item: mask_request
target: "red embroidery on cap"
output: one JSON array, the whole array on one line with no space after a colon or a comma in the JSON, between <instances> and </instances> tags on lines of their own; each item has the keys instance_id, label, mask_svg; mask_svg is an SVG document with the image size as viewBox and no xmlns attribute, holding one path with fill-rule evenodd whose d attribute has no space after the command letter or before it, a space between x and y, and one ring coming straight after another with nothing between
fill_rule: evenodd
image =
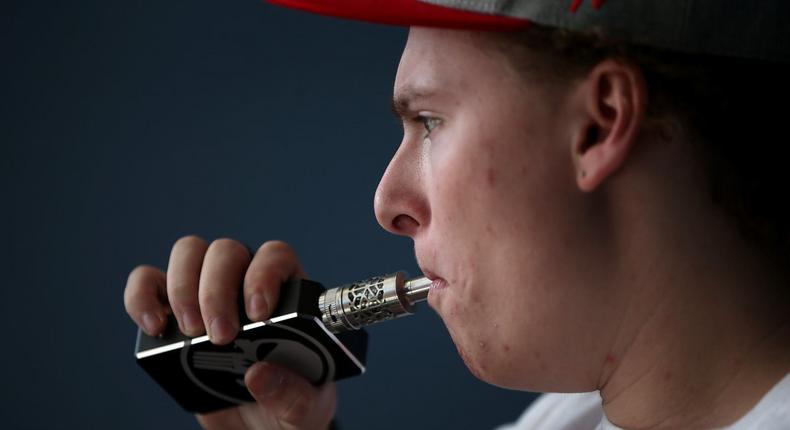
<instances>
[{"instance_id":1,"label":"red embroidery on cap","mask_svg":"<svg viewBox=\"0 0 790 430\"><path fill-rule=\"evenodd\" d=\"M576 13L583 1L584 0L573 0L573 1L570 8L570 12L572 13ZM605 1L606 0L592 0L592 4L594 9L599 10L603 5Z\"/></svg>"}]
</instances>

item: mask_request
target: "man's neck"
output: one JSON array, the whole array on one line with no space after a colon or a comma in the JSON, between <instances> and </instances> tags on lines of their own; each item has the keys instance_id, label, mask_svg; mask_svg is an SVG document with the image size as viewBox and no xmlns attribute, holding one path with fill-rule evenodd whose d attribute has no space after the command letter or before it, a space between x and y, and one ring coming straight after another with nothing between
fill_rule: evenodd
<instances>
[{"instance_id":1,"label":"man's neck","mask_svg":"<svg viewBox=\"0 0 790 430\"><path fill-rule=\"evenodd\" d=\"M673 235L667 235L667 227L662 225L661 235L644 237L644 244L625 250L619 284L633 291L599 380L606 415L613 424L629 429L710 428L731 424L751 409L790 369L790 333L788 284L771 270L757 253L724 227L716 228L715 222L696 226L690 217Z\"/></svg>"}]
</instances>

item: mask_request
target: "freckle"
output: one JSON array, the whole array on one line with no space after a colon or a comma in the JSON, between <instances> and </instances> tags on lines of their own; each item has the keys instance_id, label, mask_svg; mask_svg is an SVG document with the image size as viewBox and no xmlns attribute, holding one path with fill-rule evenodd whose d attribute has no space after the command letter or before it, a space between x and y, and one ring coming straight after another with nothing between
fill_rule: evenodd
<instances>
[{"instance_id":1,"label":"freckle","mask_svg":"<svg viewBox=\"0 0 790 430\"><path fill-rule=\"evenodd\" d=\"M663 376L663 380L666 381L667 381L671 380L672 376L670 372L665 372Z\"/></svg>"},{"instance_id":2,"label":"freckle","mask_svg":"<svg viewBox=\"0 0 790 430\"><path fill-rule=\"evenodd\" d=\"M545 363L541 363L540 366L540 370L544 372L548 369L546 364Z\"/></svg>"},{"instance_id":3,"label":"freckle","mask_svg":"<svg viewBox=\"0 0 790 430\"><path fill-rule=\"evenodd\" d=\"M539 360L540 359L542 354L541 353L540 351L533 351L533 356L537 359Z\"/></svg>"},{"instance_id":4,"label":"freckle","mask_svg":"<svg viewBox=\"0 0 790 430\"><path fill-rule=\"evenodd\" d=\"M494 168L488 168L486 174L486 179L489 186L494 186L496 182L496 173Z\"/></svg>"},{"instance_id":5,"label":"freckle","mask_svg":"<svg viewBox=\"0 0 790 430\"><path fill-rule=\"evenodd\" d=\"M503 348L505 352L509 352L510 350L510 349L509 345L505 344L504 343Z\"/></svg>"},{"instance_id":6,"label":"freckle","mask_svg":"<svg viewBox=\"0 0 790 430\"><path fill-rule=\"evenodd\" d=\"M615 362L616 358L613 354L607 354L606 358L606 362L611 364Z\"/></svg>"}]
</instances>

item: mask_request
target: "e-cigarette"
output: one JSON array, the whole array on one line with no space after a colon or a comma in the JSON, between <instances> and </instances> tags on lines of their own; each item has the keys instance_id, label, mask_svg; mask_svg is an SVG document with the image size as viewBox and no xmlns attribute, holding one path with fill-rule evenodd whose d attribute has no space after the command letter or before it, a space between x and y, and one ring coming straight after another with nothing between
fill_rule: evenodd
<instances>
[{"instance_id":1,"label":"e-cigarette","mask_svg":"<svg viewBox=\"0 0 790 430\"><path fill-rule=\"evenodd\" d=\"M428 294L432 281L425 277L416 278L411 280L405 280L405 273L398 272L392 275L376 277L330 289L321 294L318 301L318 306L324 323L328 330L334 333L339 333L349 330L355 330L378 322L412 314L414 304L427 299Z\"/></svg>"},{"instance_id":2,"label":"e-cigarette","mask_svg":"<svg viewBox=\"0 0 790 430\"><path fill-rule=\"evenodd\" d=\"M362 374L366 369L367 333L364 326L412 314L416 303L426 299L432 282L425 276L409 280L403 271L388 275L375 277L326 290L320 283L304 279L292 279L281 287L279 301L269 320L254 323L246 319L242 302L240 306L241 329L235 340L226 345L213 345L206 335L190 338L179 332L175 318L170 316L167 327L161 337L150 337L138 329L136 356L138 364L152 377L185 409L191 412L204 413L248 402L254 401L244 385L244 373L255 362L264 361L289 368L317 385Z\"/></svg>"}]
</instances>

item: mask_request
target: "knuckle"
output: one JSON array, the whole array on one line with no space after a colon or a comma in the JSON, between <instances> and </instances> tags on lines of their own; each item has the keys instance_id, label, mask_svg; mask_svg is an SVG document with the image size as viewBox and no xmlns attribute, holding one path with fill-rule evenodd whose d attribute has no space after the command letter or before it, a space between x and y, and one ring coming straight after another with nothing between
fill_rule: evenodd
<instances>
[{"instance_id":1,"label":"knuckle","mask_svg":"<svg viewBox=\"0 0 790 430\"><path fill-rule=\"evenodd\" d=\"M221 238L215 240L209 245L208 252L215 253L230 254L236 257L240 257L249 258L249 253L246 246L235 240L228 238Z\"/></svg>"},{"instance_id":2,"label":"knuckle","mask_svg":"<svg viewBox=\"0 0 790 430\"><path fill-rule=\"evenodd\" d=\"M131 311L139 301L138 298L139 293L139 289L134 286L130 284L124 289L124 297L123 297L125 309L126 309L127 313L131 313Z\"/></svg>"},{"instance_id":3,"label":"knuckle","mask_svg":"<svg viewBox=\"0 0 790 430\"><path fill-rule=\"evenodd\" d=\"M225 310L225 306L233 292L229 290L222 290L215 288L201 288L199 292L199 303L202 309L214 311L221 310Z\"/></svg>"},{"instance_id":4,"label":"knuckle","mask_svg":"<svg viewBox=\"0 0 790 430\"><path fill-rule=\"evenodd\" d=\"M245 277L244 285L245 297L249 299L256 293L262 293L269 305L272 306L276 303L282 283L282 275L277 271L270 268L265 268L262 270L257 270L254 272L248 272L248 276Z\"/></svg>"},{"instance_id":5,"label":"knuckle","mask_svg":"<svg viewBox=\"0 0 790 430\"><path fill-rule=\"evenodd\" d=\"M233 315L236 310L236 301L238 290L234 286L226 284L220 284L216 285L208 285L198 291L198 303L200 307L205 313L213 315L214 314Z\"/></svg>"},{"instance_id":6,"label":"knuckle","mask_svg":"<svg viewBox=\"0 0 790 430\"><path fill-rule=\"evenodd\" d=\"M198 247L205 247L207 243L204 239L196 235L188 235L178 239L174 244L173 247L174 250L178 249Z\"/></svg>"},{"instance_id":7,"label":"knuckle","mask_svg":"<svg viewBox=\"0 0 790 430\"><path fill-rule=\"evenodd\" d=\"M177 283L172 283L168 284L167 288L169 300L173 306L189 305L196 303L196 295L197 285L193 285L185 282L179 282Z\"/></svg>"},{"instance_id":8,"label":"knuckle","mask_svg":"<svg viewBox=\"0 0 790 430\"><path fill-rule=\"evenodd\" d=\"M136 313L135 305L136 305L134 298L129 292L130 290L127 288L124 295L124 307L127 314L132 315Z\"/></svg>"},{"instance_id":9,"label":"knuckle","mask_svg":"<svg viewBox=\"0 0 790 430\"><path fill-rule=\"evenodd\" d=\"M128 277L126 286L124 290L124 306L129 314L131 309L139 302L140 297L143 292L146 280L148 278L157 270L151 266L145 265L139 265L131 271Z\"/></svg>"},{"instance_id":10,"label":"knuckle","mask_svg":"<svg viewBox=\"0 0 790 430\"><path fill-rule=\"evenodd\" d=\"M128 277L127 284L127 288L135 285L144 279L151 274L157 269L149 265L139 265L130 272Z\"/></svg>"},{"instance_id":11,"label":"knuckle","mask_svg":"<svg viewBox=\"0 0 790 430\"><path fill-rule=\"evenodd\" d=\"M280 252L293 253L291 246L285 242L280 240L270 240L265 242L259 247L258 252L269 252L276 253Z\"/></svg>"}]
</instances>

